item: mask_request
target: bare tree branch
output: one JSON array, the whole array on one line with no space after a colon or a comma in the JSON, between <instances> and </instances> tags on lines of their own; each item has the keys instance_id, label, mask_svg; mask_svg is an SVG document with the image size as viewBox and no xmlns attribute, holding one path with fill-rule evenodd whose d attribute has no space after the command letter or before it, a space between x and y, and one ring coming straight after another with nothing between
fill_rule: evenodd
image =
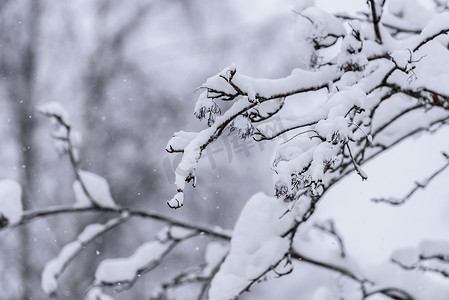
<instances>
[{"instance_id":1,"label":"bare tree branch","mask_svg":"<svg viewBox=\"0 0 449 300\"><path fill-rule=\"evenodd\" d=\"M410 34L420 34L422 30L423 29L419 29L411 28L401 27L397 24L392 24L385 22L381 22L381 24L387 28L394 30L397 32L405 33ZM339 13L338 13L334 15L337 16L335 17L345 20L357 20L361 22L367 23L371 23L371 21L369 18L365 18L354 16L350 16L349 14Z\"/></svg>"},{"instance_id":2,"label":"bare tree branch","mask_svg":"<svg viewBox=\"0 0 449 300\"><path fill-rule=\"evenodd\" d=\"M81 207L77 206L53 206L40 210L24 211L21 219L19 222L0 228L0 230L25 224L40 218L52 216L60 214L67 214L89 212L119 214L127 213L131 217L136 217L164 222L165 223L184 228L194 230L200 233L203 233L210 236L222 239L229 240L231 236L229 233L224 230L213 229L206 226L196 225L169 217L152 211L134 210L128 208L114 207L105 207L85 206Z\"/></svg>"},{"instance_id":3,"label":"bare tree branch","mask_svg":"<svg viewBox=\"0 0 449 300\"><path fill-rule=\"evenodd\" d=\"M376 1L374 0L369 0L369 4L371 9L372 21L376 38L376 41L381 44L382 43L382 39L381 34L379 28L379 23L382 15L382 11L377 11L376 5ZM386 1L382 1L382 7L385 2Z\"/></svg>"},{"instance_id":4,"label":"bare tree branch","mask_svg":"<svg viewBox=\"0 0 449 300\"><path fill-rule=\"evenodd\" d=\"M101 281L90 286L89 289L95 287L114 287L115 292L121 292L128 289L132 288L138 279L144 274L150 272L161 264L164 258L177 246L184 241L199 235L199 233L195 231L191 233L180 238L173 238L168 241L165 241L164 244L168 244L166 248L156 259L151 261L148 265L143 266L137 270L134 277L130 280L120 281Z\"/></svg>"},{"instance_id":5,"label":"bare tree branch","mask_svg":"<svg viewBox=\"0 0 449 300\"><path fill-rule=\"evenodd\" d=\"M415 186L404 196L400 198L391 198L393 197L385 198L376 198L372 199L373 202L378 203L382 202L385 203L389 204L393 206L399 206L403 204L407 201L420 189L425 189L432 181L434 179L445 170L449 167L449 156L445 153L443 153L443 154L447 160L447 162L428 177L421 181L417 181L415 182Z\"/></svg>"},{"instance_id":6,"label":"bare tree branch","mask_svg":"<svg viewBox=\"0 0 449 300\"><path fill-rule=\"evenodd\" d=\"M340 257L344 259L346 256L346 252L342 236L338 233L335 227L335 224L333 220L328 220L322 224L318 224L318 223L314 224L314 227L322 231L323 232L328 234L333 237L337 241L339 249L340 249Z\"/></svg>"}]
</instances>

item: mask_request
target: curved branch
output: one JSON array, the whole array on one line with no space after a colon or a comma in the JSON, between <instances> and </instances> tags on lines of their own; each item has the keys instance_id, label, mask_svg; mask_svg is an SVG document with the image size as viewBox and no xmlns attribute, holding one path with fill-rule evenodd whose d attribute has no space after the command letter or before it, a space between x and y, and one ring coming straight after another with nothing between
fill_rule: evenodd
<instances>
[{"instance_id":1,"label":"curved branch","mask_svg":"<svg viewBox=\"0 0 449 300\"><path fill-rule=\"evenodd\" d=\"M61 251L58 257L53 259L47 263L42 274L42 285L46 293L52 296L56 295L57 284L55 283L70 264L81 252L88 245L102 235L127 221L130 217L125 213L120 216L120 217L110 220L104 224L100 225L102 228L91 235L87 228L95 224L88 225L84 231L79 235L76 240L65 245ZM69 255L65 254L69 253Z\"/></svg>"},{"instance_id":2,"label":"curved branch","mask_svg":"<svg viewBox=\"0 0 449 300\"><path fill-rule=\"evenodd\" d=\"M369 0L369 4L371 8L372 22L373 25L376 38L376 41L381 44L382 44L382 39L381 34L379 28L379 24L381 17L381 12L378 12L376 9L376 4L374 0ZM385 2L383 0L382 7Z\"/></svg>"},{"instance_id":3,"label":"curved branch","mask_svg":"<svg viewBox=\"0 0 449 300\"><path fill-rule=\"evenodd\" d=\"M447 157L447 154L444 154L447 159L447 162L428 177L422 181L418 182L415 182L415 186L404 196L403 197L398 199L394 198L375 198L370 201L372 201L376 203L381 203L379 202L387 203L393 206L399 206L403 204L408 200L420 189L424 189L441 173L449 167L449 157Z\"/></svg>"},{"instance_id":4,"label":"curved branch","mask_svg":"<svg viewBox=\"0 0 449 300\"><path fill-rule=\"evenodd\" d=\"M393 24L382 21L383 22L379 22L385 27L394 30L398 32L413 34L420 34L422 30L423 29L416 29L401 27L396 24ZM366 22L370 23L372 21L367 18L363 18L354 16L347 15L349 14L337 13L339 14L335 14L336 17L345 20L356 20L362 22Z\"/></svg>"},{"instance_id":5,"label":"curved branch","mask_svg":"<svg viewBox=\"0 0 449 300\"><path fill-rule=\"evenodd\" d=\"M392 299L399 300L411 300L416 299L407 292L401 289L397 288L386 288L374 291L367 293L364 288L365 284L374 284L373 282L355 273L351 270L344 267L329 263L320 261L306 256L302 254L296 250L291 253L291 258L298 260L299 262L303 262L335 272L347 277L359 283L360 284L365 298L379 293Z\"/></svg>"},{"instance_id":6,"label":"curved branch","mask_svg":"<svg viewBox=\"0 0 449 300\"><path fill-rule=\"evenodd\" d=\"M151 271L160 265L165 257L177 246L182 242L191 238L198 236L200 234L197 232L193 232L183 237L178 239L172 239L165 243L169 243L168 244L164 251L159 254L157 258L150 261L148 265L143 266L137 270L133 278L129 280L119 281L97 281L96 278L96 283L89 287L90 288L106 286L114 287L118 287L117 292L121 292L128 289L132 288L137 281L141 276L143 274L147 273Z\"/></svg>"},{"instance_id":7,"label":"curved branch","mask_svg":"<svg viewBox=\"0 0 449 300\"><path fill-rule=\"evenodd\" d=\"M0 230L10 227L16 227L30 222L42 217L47 217L61 214L90 212L120 214L127 213L131 217L137 217L159 221L163 222L187 229L190 229L214 237L226 240L230 240L231 235L224 230L211 229L205 226L191 224L187 222L182 221L151 211L136 210L120 207L106 207L84 206L81 207L77 206L55 206L40 210L27 211L23 212L21 220L16 223L0 228Z\"/></svg>"}]
</instances>

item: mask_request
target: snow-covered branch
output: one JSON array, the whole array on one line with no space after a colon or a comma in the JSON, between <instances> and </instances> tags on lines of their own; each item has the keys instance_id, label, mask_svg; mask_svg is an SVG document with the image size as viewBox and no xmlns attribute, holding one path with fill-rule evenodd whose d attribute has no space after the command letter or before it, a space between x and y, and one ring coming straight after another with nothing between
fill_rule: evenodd
<instances>
[{"instance_id":1,"label":"snow-covered branch","mask_svg":"<svg viewBox=\"0 0 449 300\"><path fill-rule=\"evenodd\" d=\"M57 102L51 102L39 107L38 111L51 119L55 126L51 136L55 141L56 149L62 154L68 154L76 180L73 186L77 200L81 204L89 204L100 207L107 206L116 206L112 198L109 191L109 187L106 181L98 175L84 171L80 169L79 147L81 143L81 137L79 133L73 131L72 126L68 120L68 114L62 106Z\"/></svg>"},{"instance_id":2,"label":"snow-covered branch","mask_svg":"<svg viewBox=\"0 0 449 300\"><path fill-rule=\"evenodd\" d=\"M80 233L75 241L71 242L64 246L58 256L47 263L42 273L42 288L50 297L56 296L58 286L57 284L57 280L68 266L85 247L102 235L128 220L129 217L125 211L119 218L112 219L104 224L90 224Z\"/></svg>"},{"instance_id":3,"label":"snow-covered branch","mask_svg":"<svg viewBox=\"0 0 449 300\"><path fill-rule=\"evenodd\" d=\"M346 257L346 252L345 247L342 236L338 232L335 227L334 221L332 220L327 220L326 222L320 223L315 224L314 227L332 236L337 242L339 246L340 251L340 255L341 259Z\"/></svg>"},{"instance_id":4,"label":"snow-covered branch","mask_svg":"<svg viewBox=\"0 0 449 300\"><path fill-rule=\"evenodd\" d=\"M226 240L230 238L230 234L228 230L214 228L210 228L206 226L196 225L167 216L161 214L153 211L143 210L137 210L121 207L106 207L84 206L54 206L39 210L24 211L20 219L13 223L0 229L0 230L25 224L39 219L40 218L53 216L61 214L68 214L89 212L108 213L119 215L126 213L129 217L133 217L159 221L179 227L196 231L217 238Z\"/></svg>"},{"instance_id":5,"label":"snow-covered branch","mask_svg":"<svg viewBox=\"0 0 449 300\"><path fill-rule=\"evenodd\" d=\"M393 254L391 260L394 263L407 270L417 270L434 272L446 278L449 278L449 244L447 241L423 240L417 248L407 248L396 250Z\"/></svg>"},{"instance_id":6,"label":"snow-covered branch","mask_svg":"<svg viewBox=\"0 0 449 300\"><path fill-rule=\"evenodd\" d=\"M117 291L122 291L131 288L142 275L151 271L160 265L165 257L177 246L184 241L197 236L198 232L170 226L163 229L158 236L158 240L147 242L137 248L135 252L132 256L125 258L107 259L101 262L95 273L95 281L91 288L107 286L115 287Z\"/></svg>"}]
</instances>

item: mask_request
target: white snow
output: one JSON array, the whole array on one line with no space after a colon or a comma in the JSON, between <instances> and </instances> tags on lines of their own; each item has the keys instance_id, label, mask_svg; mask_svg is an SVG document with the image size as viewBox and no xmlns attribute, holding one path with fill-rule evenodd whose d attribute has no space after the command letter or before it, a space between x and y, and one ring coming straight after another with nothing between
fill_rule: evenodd
<instances>
[{"instance_id":1,"label":"white snow","mask_svg":"<svg viewBox=\"0 0 449 300\"><path fill-rule=\"evenodd\" d=\"M354 132L349 128L350 124L346 116L349 110L355 106L360 107L364 107L366 95L357 85L332 94L329 100L319 107L316 111L316 115L312 112L306 117L307 121L314 119L318 120L316 124L310 124L305 131L301 135L297 134L287 141L280 144L277 149L273 165L276 172L274 176L274 181L277 188L284 188L287 195L295 194L297 189L310 186L312 193L320 193L311 186L309 181L319 182L325 179L324 172L326 167L334 165L341 160L343 146L349 139L358 140L366 138L365 130L362 134L357 134L360 128ZM296 175L297 187L292 187L292 174ZM298 118L297 124L304 124L304 121ZM325 139L325 142L318 138L317 135ZM361 174L365 176L362 170L359 170ZM296 210L299 212L306 212L302 210ZM307 201L302 203L307 206Z\"/></svg>"},{"instance_id":2,"label":"white snow","mask_svg":"<svg viewBox=\"0 0 449 300\"><path fill-rule=\"evenodd\" d=\"M198 133L196 132L191 132L179 131L174 133L173 137L168 142L166 147L166 151L171 152L176 151L180 151L182 150L196 137Z\"/></svg>"},{"instance_id":3,"label":"white snow","mask_svg":"<svg viewBox=\"0 0 449 300\"><path fill-rule=\"evenodd\" d=\"M387 11L388 13L384 14L383 21L389 24L395 25L401 28L408 28L414 30L418 30L422 29L435 14L425 8L419 1L413 0L390 0L386 1Z\"/></svg>"},{"instance_id":4,"label":"white snow","mask_svg":"<svg viewBox=\"0 0 449 300\"><path fill-rule=\"evenodd\" d=\"M51 260L45 265L41 278L41 287L48 295L52 295L56 293L58 287L57 280L66 267L83 248L88 243L95 239L100 234L116 226L122 219L123 217L110 220L104 224L98 224L96 223L87 225L82 232L78 235L77 239L65 245L61 250L57 257Z\"/></svg>"},{"instance_id":5,"label":"white snow","mask_svg":"<svg viewBox=\"0 0 449 300\"><path fill-rule=\"evenodd\" d=\"M110 296L104 293L103 292L100 287L93 287L87 292L86 296L86 300L112 300L114 299Z\"/></svg>"},{"instance_id":6,"label":"white snow","mask_svg":"<svg viewBox=\"0 0 449 300\"><path fill-rule=\"evenodd\" d=\"M158 242L159 240L162 244L170 240L181 240L195 233L195 231L181 227L177 226L165 226L158 232L157 236Z\"/></svg>"},{"instance_id":7,"label":"white snow","mask_svg":"<svg viewBox=\"0 0 449 300\"><path fill-rule=\"evenodd\" d=\"M41 277L41 286L44 292L49 295L52 295L56 293L58 287L57 280L60 275L65 267L65 264L69 263L76 253L82 249L82 245L78 241L74 241L64 246L57 257L51 260L46 264Z\"/></svg>"},{"instance_id":8,"label":"white snow","mask_svg":"<svg viewBox=\"0 0 449 300\"><path fill-rule=\"evenodd\" d=\"M7 179L3 179L5 180L0 180L0 215L8 219L8 223L15 223L20 221L22 214L22 201L21 197L22 195L22 189L19 183L15 181Z\"/></svg>"},{"instance_id":9,"label":"white snow","mask_svg":"<svg viewBox=\"0 0 449 300\"><path fill-rule=\"evenodd\" d=\"M280 236L292 226L293 217L290 213L280 218L287 208L283 202L259 192L250 198L243 209L237 222L234 231L230 244L230 251L219 271L212 281L209 293L209 299L214 300L225 300L231 299L249 284L250 280L255 279L271 266L281 260L289 248L289 240Z\"/></svg>"},{"instance_id":10,"label":"white snow","mask_svg":"<svg viewBox=\"0 0 449 300\"><path fill-rule=\"evenodd\" d=\"M392 259L406 266L415 267L422 263L420 260L423 259L425 260L434 257L440 257L444 258L449 262L449 241L435 240L423 240L417 248L405 248L396 250L392 255Z\"/></svg>"},{"instance_id":11,"label":"white snow","mask_svg":"<svg viewBox=\"0 0 449 300\"><path fill-rule=\"evenodd\" d=\"M317 71L309 71L301 69L297 69L293 70L291 75L284 78L276 79L254 78L241 74L237 71L232 80L232 81L244 94L255 93L259 98L264 98L269 99L278 98L276 95L292 93L296 91L313 87L321 86L338 78L340 75L337 71L336 67L332 66L324 67ZM236 92L229 83L220 76L223 72L222 72L208 79L203 85L203 87L213 90L220 91L234 95L236 94Z\"/></svg>"},{"instance_id":12,"label":"white snow","mask_svg":"<svg viewBox=\"0 0 449 300\"><path fill-rule=\"evenodd\" d=\"M203 272L205 276L209 276L211 275L213 271L228 253L229 251L229 247L228 245L217 242L210 242L207 246L205 253L205 258L206 266L203 271Z\"/></svg>"},{"instance_id":13,"label":"white snow","mask_svg":"<svg viewBox=\"0 0 449 300\"><path fill-rule=\"evenodd\" d=\"M79 174L89 194L93 199L97 205L105 207L115 207L116 205L110 193L109 185L106 180L102 177L93 173L85 171L80 170ZM73 188L76 200L78 205L83 206L88 206L92 204L89 198L84 191L79 181L77 179L73 184Z\"/></svg>"},{"instance_id":14,"label":"white snow","mask_svg":"<svg viewBox=\"0 0 449 300\"><path fill-rule=\"evenodd\" d=\"M101 262L95 273L95 282L99 284L102 283L109 283L113 284L118 282L123 283L132 282L137 276L138 272L146 268L159 261L164 253L171 247L172 243L168 242L163 244L157 241L151 241L139 246L133 255L127 258L107 259Z\"/></svg>"},{"instance_id":15,"label":"white snow","mask_svg":"<svg viewBox=\"0 0 449 300\"><path fill-rule=\"evenodd\" d=\"M69 115L65 108L58 102L49 102L44 104L37 107L37 110L41 113L47 116L52 117L56 117L54 116L61 118L64 123L68 125L70 125L69 119Z\"/></svg>"},{"instance_id":16,"label":"white snow","mask_svg":"<svg viewBox=\"0 0 449 300\"><path fill-rule=\"evenodd\" d=\"M323 45L330 45L334 43L338 36L344 36L346 31L341 21L334 16L316 7L310 7L302 11L296 11L297 15L294 30L294 37L296 44L296 50L300 59L300 67L304 69L308 69L316 64L318 57L314 48L316 44Z\"/></svg>"},{"instance_id":17,"label":"white snow","mask_svg":"<svg viewBox=\"0 0 449 300\"><path fill-rule=\"evenodd\" d=\"M182 192L177 192L173 197L173 198L166 202L172 208L178 208L183 206L184 198L184 193Z\"/></svg>"}]
</instances>

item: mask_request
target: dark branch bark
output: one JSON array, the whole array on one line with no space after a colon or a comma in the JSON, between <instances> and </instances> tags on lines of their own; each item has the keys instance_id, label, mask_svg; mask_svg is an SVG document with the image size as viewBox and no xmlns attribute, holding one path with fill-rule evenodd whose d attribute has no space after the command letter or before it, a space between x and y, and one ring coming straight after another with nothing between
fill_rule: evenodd
<instances>
[{"instance_id":1,"label":"dark branch bark","mask_svg":"<svg viewBox=\"0 0 449 300\"><path fill-rule=\"evenodd\" d=\"M126 208L116 207L98 207L90 206L86 207L66 206L54 206L41 210L25 211L22 216L22 218L18 223L9 225L0 229L0 230L25 224L40 218L52 216L60 214L67 214L89 212L102 213L121 214L126 213L130 215L130 217L137 217L147 219L151 219L187 229L195 230L200 233L202 232L210 236L226 240L230 239L231 235L223 230L223 231L209 228L205 226L190 224L190 223L174 219L155 212L150 211L134 210Z\"/></svg>"},{"instance_id":2,"label":"dark branch bark","mask_svg":"<svg viewBox=\"0 0 449 300\"><path fill-rule=\"evenodd\" d=\"M376 9L376 5L375 0L369 0L370 6L371 7L372 23L373 25L376 38L376 41L380 44L382 44L382 39L381 34L379 28L379 24L381 17L381 12L378 12Z\"/></svg>"}]
</instances>

